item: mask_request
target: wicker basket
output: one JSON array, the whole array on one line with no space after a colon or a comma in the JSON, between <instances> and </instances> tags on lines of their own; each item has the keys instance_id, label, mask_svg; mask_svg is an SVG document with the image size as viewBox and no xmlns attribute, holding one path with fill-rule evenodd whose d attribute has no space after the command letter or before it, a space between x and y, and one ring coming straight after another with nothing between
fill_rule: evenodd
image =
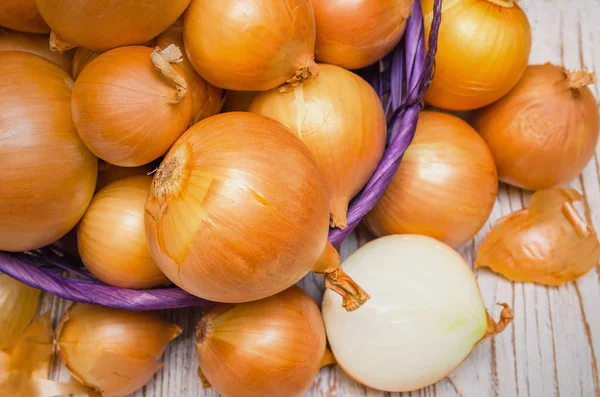
<instances>
[{"instance_id":1,"label":"wicker basket","mask_svg":"<svg viewBox=\"0 0 600 397\"><path fill-rule=\"evenodd\" d=\"M348 212L348 227L344 230L332 229L328 238L336 247L355 228L365 214L372 209L387 187L396 171L404 153L414 136L419 112L423 106L422 97L431 80L437 43L437 34L441 20L441 0L436 0L428 48L426 52L423 18L420 1L415 0L412 17L408 21L404 38L393 51L378 63L358 72L376 89L388 116L388 144L381 162L363 191L351 202ZM47 247L34 252L16 253L0 252L0 271L26 284L69 300L139 311L167 309L206 305L210 303L175 287L147 290L131 290L112 287L102 283L90 275L81 265L53 247Z\"/></svg>"}]
</instances>

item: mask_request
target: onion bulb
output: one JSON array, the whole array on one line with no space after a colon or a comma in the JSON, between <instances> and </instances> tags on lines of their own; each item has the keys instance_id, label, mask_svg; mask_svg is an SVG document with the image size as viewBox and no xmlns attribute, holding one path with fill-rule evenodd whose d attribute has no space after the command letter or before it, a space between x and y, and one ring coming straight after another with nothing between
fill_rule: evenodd
<instances>
[{"instance_id":1,"label":"onion bulb","mask_svg":"<svg viewBox=\"0 0 600 397\"><path fill-rule=\"evenodd\" d=\"M156 45L161 48L166 48L173 44L180 48L182 52L182 62L178 65L185 75L186 79L189 83L189 87L192 98L192 116L191 125L205 118L216 114L220 112L223 106L224 100L224 90L211 85L196 72L185 54L183 36L183 27L174 25L160 35L156 38Z\"/></svg>"},{"instance_id":2,"label":"onion bulb","mask_svg":"<svg viewBox=\"0 0 600 397\"><path fill-rule=\"evenodd\" d=\"M88 150L78 136L73 125L70 104L72 80L65 71L54 64L38 56L23 52L0 52L0 108L2 112L0 127L0 157L2 161L0 172L0 250L19 251L36 249L55 241L72 229L82 216L91 199L96 182L97 160Z\"/></svg>"},{"instance_id":3,"label":"onion bulb","mask_svg":"<svg viewBox=\"0 0 600 397\"><path fill-rule=\"evenodd\" d=\"M2 0L0 7L0 25L10 29L33 33L49 33L50 29L40 14L37 6L35 0Z\"/></svg>"},{"instance_id":4,"label":"onion bulb","mask_svg":"<svg viewBox=\"0 0 600 397\"><path fill-rule=\"evenodd\" d=\"M580 174L594 154L600 129L597 103L590 89L586 86L596 81L593 73L570 71L550 64L529 66L517 86L506 96L496 103L477 112L473 119L473 124L489 146L496 162L500 180L519 187L534 190L550 188L570 181Z\"/></svg>"},{"instance_id":5,"label":"onion bulb","mask_svg":"<svg viewBox=\"0 0 600 397\"><path fill-rule=\"evenodd\" d=\"M318 73L314 60L315 30L314 14L310 0L264 0L250 1L228 0L193 0L184 16L184 37L187 54L196 71L213 85L227 89L245 91L260 91L272 89L285 83L296 85Z\"/></svg>"},{"instance_id":6,"label":"onion bulb","mask_svg":"<svg viewBox=\"0 0 600 397\"><path fill-rule=\"evenodd\" d=\"M73 119L77 131L88 148L100 158L115 165L131 167L149 163L165 153L173 143L185 130L191 119L192 102L186 81L177 67L169 63L181 60L181 53L176 46L170 46L164 50L147 48L142 46L116 48L99 56L85 67L75 82L72 99Z\"/></svg>"},{"instance_id":7,"label":"onion bulb","mask_svg":"<svg viewBox=\"0 0 600 397\"><path fill-rule=\"evenodd\" d=\"M181 333L181 328L164 320L157 312L130 312L122 310L74 303L63 316L57 332L57 349L61 359L74 377L84 385L100 389L103 397L113 397L129 395L144 386L162 366L159 360L167 345Z\"/></svg>"},{"instance_id":8,"label":"onion bulb","mask_svg":"<svg viewBox=\"0 0 600 397\"><path fill-rule=\"evenodd\" d=\"M152 181L150 176L134 176L111 183L96 194L81 221L78 230L78 247L81 258L87 269L99 279L107 284L121 288L146 289L169 283L153 261L146 242L144 227L144 207Z\"/></svg>"},{"instance_id":9,"label":"onion bulb","mask_svg":"<svg viewBox=\"0 0 600 397\"><path fill-rule=\"evenodd\" d=\"M300 397L309 388L323 363L326 347L325 330L319 309L310 296L298 287L294 286L278 294L258 301L234 305L218 305L206 311L196 329L196 345L201 375L220 394L227 397L254 397L275 396Z\"/></svg>"},{"instance_id":10,"label":"onion bulb","mask_svg":"<svg viewBox=\"0 0 600 397\"><path fill-rule=\"evenodd\" d=\"M269 118L249 113L233 112L207 118L189 129L172 147L156 173L146 206L146 236L155 262L170 280L190 293L212 301L234 303L251 301L271 296L292 286L311 270L326 273L326 285L344 295L344 305L350 310L358 308L369 296L340 271L338 252L327 242L329 214L327 187L314 158L304 144L285 126Z\"/></svg>"},{"instance_id":11,"label":"onion bulb","mask_svg":"<svg viewBox=\"0 0 600 397\"><path fill-rule=\"evenodd\" d=\"M60 54L51 50L48 46L48 36L46 35L25 33L3 29L0 28L0 52L5 51L21 51L40 56L52 62L63 69L68 73L71 73L71 54Z\"/></svg>"},{"instance_id":12,"label":"onion bulb","mask_svg":"<svg viewBox=\"0 0 600 397\"><path fill-rule=\"evenodd\" d=\"M330 195L331 226L343 228L347 226L346 214L349 202L366 184L380 162L384 151L386 139L386 119L380 100L371 86L358 76L342 68L331 65L319 65L320 73L319 78L307 81L288 92L283 93L276 89L258 94L251 104L249 111L270 117L284 124L300 137L316 158L320 169L325 177Z\"/></svg>"},{"instance_id":13,"label":"onion bulb","mask_svg":"<svg viewBox=\"0 0 600 397\"><path fill-rule=\"evenodd\" d=\"M420 115L414 140L405 153L399 168L383 196L372 211L365 218L366 225L377 236L393 234L421 234L435 238L453 247L460 246L474 236L486 222L492 210L496 197L498 186L497 172L491 154L485 143L467 123L456 117L447 114L429 111L424 111Z\"/></svg>"},{"instance_id":14,"label":"onion bulb","mask_svg":"<svg viewBox=\"0 0 600 397\"><path fill-rule=\"evenodd\" d=\"M499 99L511 90L518 82L527 66L532 43L531 28L526 15L518 5L516 0L444 0L442 4L442 22L439 31L435 73L432 83L425 95L425 101L432 106L453 110L471 110L485 106ZM421 0L425 22L425 36L429 37L433 16L434 0Z\"/></svg>"},{"instance_id":15,"label":"onion bulb","mask_svg":"<svg viewBox=\"0 0 600 397\"><path fill-rule=\"evenodd\" d=\"M96 192L114 182L133 176L150 175L156 168L155 163L151 163L138 167L120 167L100 160L98 167L98 174L96 188Z\"/></svg>"},{"instance_id":16,"label":"onion bulb","mask_svg":"<svg viewBox=\"0 0 600 397\"><path fill-rule=\"evenodd\" d=\"M390 52L399 42L403 36L407 21L412 12L414 0L354 0L350 1L312 0L315 16L317 34L315 52L316 57L319 62L334 64L349 69L356 69L365 67L378 61Z\"/></svg>"},{"instance_id":17,"label":"onion bulb","mask_svg":"<svg viewBox=\"0 0 600 397\"><path fill-rule=\"evenodd\" d=\"M102 52L96 51L91 50L83 47L80 47L75 50L73 57L71 74L75 80L76 80L83 69L88 64L102 54Z\"/></svg>"},{"instance_id":18,"label":"onion bulb","mask_svg":"<svg viewBox=\"0 0 600 397\"><path fill-rule=\"evenodd\" d=\"M446 245L426 236L410 235L394 235L375 240L365 245L349 257L342 265L345 271L372 291L372 298L359 310L349 313L339 309L339 297L327 290L323 300L322 311L331 348L339 365L354 379L367 386L391 392L407 392L427 386L444 378L466 359L479 342L502 331L513 319L512 311L505 304L499 323L495 323L486 312L474 274L458 253Z\"/></svg>"},{"instance_id":19,"label":"onion bulb","mask_svg":"<svg viewBox=\"0 0 600 397\"><path fill-rule=\"evenodd\" d=\"M17 341L30 324L37 311L40 291L11 278L10 276L0 273L0 351L13 347Z\"/></svg>"},{"instance_id":20,"label":"onion bulb","mask_svg":"<svg viewBox=\"0 0 600 397\"><path fill-rule=\"evenodd\" d=\"M227 93L225 102L223 108L223 112L244 111L248 111L250 105L257 93L253 91L228 91Z\"/></svg>"},{"instance_id":21,"label":"onion bulb","mask_svg":"<svg viewBox=\"0 0 600 397\"><path fill-rule=\"evenodd\" d=\"M52 29L51 46L60 52L79 46L98 51L102 51L118 47L143 43L155 37L170 26L183 12L191 0L87 0L83 3L78 1L64 0L36 0L40 13Z\"/></svg>"}]
</instances>

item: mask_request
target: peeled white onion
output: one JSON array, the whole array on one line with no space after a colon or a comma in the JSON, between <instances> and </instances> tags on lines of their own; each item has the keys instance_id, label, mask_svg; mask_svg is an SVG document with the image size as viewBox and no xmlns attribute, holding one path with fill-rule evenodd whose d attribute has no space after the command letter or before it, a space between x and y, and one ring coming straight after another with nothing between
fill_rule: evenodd
<instances>
[{"instance_id":1,"label":"peeled white onion","mask_svg":"<svg viewBox=\"0 0 600 397\"><path fill-rule=\"evenodd\" d=\"M392 235L375 240L359 249L343 263L342 267L354 280L371 293L371 299L358 310L347 313L341 306L340 297L330 291L325 292L322 308L328 339L338 363L352 378L370 387L392 392L412 391L432 384L443 378L456 368L482 339L502 331L512 319L512 311L506 306L497 325L486 312L474 274L458 253L448 246L430 237L414 235Z\"/></svg>"}]
</instances>

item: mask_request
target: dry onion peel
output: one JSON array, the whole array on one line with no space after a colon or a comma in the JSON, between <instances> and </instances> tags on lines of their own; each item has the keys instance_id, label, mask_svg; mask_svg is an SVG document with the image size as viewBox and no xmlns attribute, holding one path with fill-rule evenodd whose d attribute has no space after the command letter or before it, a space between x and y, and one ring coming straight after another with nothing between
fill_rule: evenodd
<instances>
[{"instance_id":1,"label":"dry onion peel","mask_svg":"<svg viewBox=\"0 0 600 397\"><path fill-rule=\"evenodd\" d=\"M21 51L31 53L42 57L52 62L63 69L70 74L71 72L71 53L61 54L51 51L48 46L48 39L47 35L33 34L8 30L0 28L0 51Z\"/></svg>"},{"instance_id":2,"label":"dry onion peel","mask_svg":"<svg viewBox=\"0 0 600 397\"><path fill-rule=\"evenodd\" d=\"M50 29L40 14L36 4L34 0L3 0L0 4L0 26L20 31L34 33L49 33Z\"/></svg>"},{"instance_id":3,"label":"dry onion peel","mask_svg":"<svg viewBox=\"0 0 600 397\"><path fill-rule=\"evenodd\" d=\"M0 273L0 351L6 349L11 348L23 334L31 322L37 311L39 300L40 290L32 288L14 279L7 275Z\"/></svg>"},{"instance_id":4,"label":"dry onion peel","mask_svg":"<svg viewBox=\"0 0 600 397\"><path fill-rule=\"evenodd\" d=\"M532 197L531 205L526 209L514 213L501 219L496 227L485 238L481 246L475 263L476 267L486 267L513 281L530 282L552 286L556 286L576 279L597 265L600 258L600 245L595 231L579 216L572 203L584 199L578 192L572 189L539 190Z\"/></svg>"}]
</instances>

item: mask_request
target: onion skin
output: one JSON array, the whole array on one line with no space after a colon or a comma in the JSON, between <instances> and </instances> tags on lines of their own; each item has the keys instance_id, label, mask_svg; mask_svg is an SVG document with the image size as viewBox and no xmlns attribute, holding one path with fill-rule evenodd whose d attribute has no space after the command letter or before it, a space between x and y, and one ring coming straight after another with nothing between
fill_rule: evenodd
<instances>
[{"instance_id":1,"label":"onion skin","mask_svg":"<svg viewBox=\"0 0 600 397\"><path fill-rule=\"evenodd\" d=\"M442 21L439 32L435 76L424 98L429 105L450 110L471 110L488 105L504 96L517 84L527 66L532 43L531 30L527 17L518 5L516 0L443 0ZM425 22L425 36L429 36L433 15L434 0L421 0Z\"/></svg>"},{"instance_id":2,"label":"onion skin","mask_svg":"<svg viewBox=\"0 0 600 397\"><path fill-rule=\"evenodd\" d=\"M414 0L312 0L315 16L317 34L315 52L316 58L319 62L337 65L347 69L357 69L373 64L389 53L399 42L404 34L406 23L412 12Z\"/></svg>"},{"instance_id":3,"label":"onion skin","mask_svg":"<svg viewBox=\"0 0 600 397\"><path fill-rule=\"evenodd\" d=\"M10 29L32 33L50 33L50 28L41 16L34 0L2 0L0 7L0 25Z\"/></svg>"},{"instance_id":4,"label":"onion skin","mask_svg":"<svg viewBox=\"0 0 600 397\"><path fill-rule=\"evenodd\" d=\"M186 91L181 91L167 80L153 65L151 58L153 49L141 46L118 48L107 52L98 57L85 67L75 82L72 99L73 118L77 131L88 148L103 160L116 165L131 167L139 166L149 163L165 153L173 143L185 130L191 118L192 100ZM176 75L182 78L178 66L173 66Z\"/></svg>"},{"instance_id":5,"label":"onion skin","mask_svg":"<svg viewBox=\"0 0 600 397\"><path fill-rule=\"evenodd\" d=\"M378 165L383 155L387 133L386 119L380 100L371 86L359 76L337 66L319 64L320 73L319 78L310 80L294 88L289 92L283 93L276 89L258 94L252 102L249 111L270 117L282 123L296 133L304 142L316 158L327 183L330 194L331 226L343 228L347 226L346 214L349 202L366 184Z\"/></svg>"},{"instance_id":6,"label":"onion skin","mask_svg":"<svg viewBox=\"0 0 600 397\"><path fill-rule=\"evenodd\" d=\"M71 74L75 80L76 80L81 72L85 66L102 54L102 52L96 51L91 50L83 47L80 47L75 50L73 57Z\"/></svg>"},{"instance_id":7,"label":"onion skin","mask_svg":"<svg viewBox=\"0 0 600 397\"><path fill-rule=\"evenodd\" d=\"M498 186L497 172L490 152L484 142L468 124L455 116L431 111L425 111L420 114L415 137L405 154L399 168L383 196L375 207L365 218L366 225L377 236L396 234L419 234L432 237L454 247L460 246L473 237L485 223L491 213L496 197Z\"/></svg>"},{"instance_id":8,"label":"onion skin","mask_svg":"<svg viewBox=\"0 0 600 397\"><path fill-rule=\"evenodd\" d=\"M218 393L225 397L301 396L311 385L323 362L326 342L325 330L319 309L312 299L298 287L294 286L276 295L259 301L234 305L220 305L207 310L196 330L196 346L201 372Z\"/></svg>"},{"instance_id":9,"label":"onion skin","mask_svg":"<svg viewBox=\"0 0 600 397\"><path fill-rule=\"evenodd\" d=\"M0 250L11 251L33 250L52 243L72 229L82 216L92 197L96 181L97 160L82 143L76 132L72 122L70 103L72 80L65 71L45 59L27 52L0 52L1 73L3 77L0 81L0 106L2 113L0 124L0 156L4 164L0 171L0 211L3 215L0 220Z\"/></svg>"},{"instance_id":10,"label":"onion skin","mask_svg":"<svg viewBox=\"0 0 600 397\"><path fill-rule=\"evenodd\" d=\"M545 189L567 183L580 174L593 156L597 144L600 127L597 102L589 88L585 86L596 80L593 75L582 72L572 72L550 64L529 66L517 86L506 96L496 103L478 111L474 116L472 122L490 148L497 166L500 180L511 185L532 190Z\"/></svg>"},{"instance_id":11,"label":"onion skin","mask_svg":"<svg viewBox=\"0 0 600 397\"><path fill-rule=\"evenodd\" d=\"M246 91L262 91L271 89L286 83L295 85L319 73L314 62L315 30L314 14L310 0L193 0L184 17L184 38L187 54L196 71L209 82L215 86L231 90Z\"/></svg>"},{"instance_id":12,"label":"onion skin","mask_svg":"<svg viewBox=\"0 0 600 397\"><path fill-rule=\"evenodd\" d=\"M0 274L0 352L6 349L12 348L23 334L35 316L38 308L39 298L41 291L30 287L4 274ZM0 380L0 391L3 390L1 386L2 382Z\"/></svg>"},{"instance_id":13,"label":"onion skin","mask_svg":"<svg viewBox=\"0 0 600 397\"><path fill-rule=\"evenodd\" d=\"M52 62L67 72L71 74L71 53L61 54L51 51L48 45L48 35L32 34L8 30L0 29L0 52L5 51L21 51L40 56Z\"/></svg>"},{"instance_id":14,"label":"onion skin","mask_svg":"<svg viewBox=\"0 0 600 397\"><path fill-rule=\"evenodd\" d=\"M50 44L57 50L62 51L81 46L98 51L103 51L122 46L141 44L153 38L169 27L183 12L191 0L139 0L135 1L121 0L85 0L85 4L68 0L36 0L40 13L52 29L53 36Z\"/></svg>"}]
</instances>

